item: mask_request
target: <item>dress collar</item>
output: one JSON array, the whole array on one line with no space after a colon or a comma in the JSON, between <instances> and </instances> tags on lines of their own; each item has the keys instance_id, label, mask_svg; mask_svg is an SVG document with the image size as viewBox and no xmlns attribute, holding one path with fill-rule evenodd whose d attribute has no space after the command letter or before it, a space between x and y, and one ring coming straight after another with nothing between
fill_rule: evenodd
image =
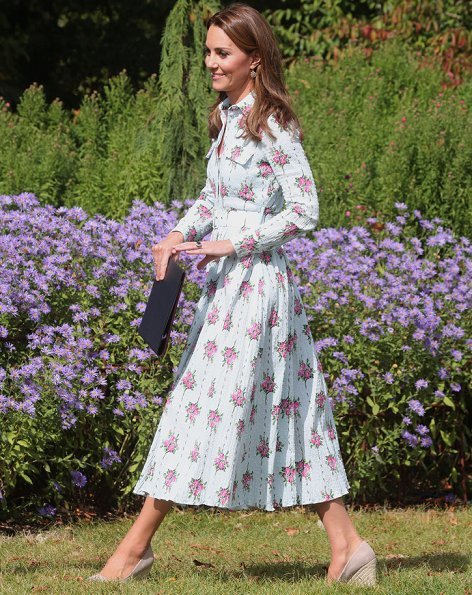
<instances>
[{"instance_id":1,"label":"dress collar","mask_svg":"<svg viewBox=\"0 0 472 595\"><path fill-rule=\"evenodd\" d=\"M242 111L246 108L253 105L256 97L256 94L254 90L251 90L246 96L241 99L238 103L231 105L228 96L222 101L219 105L220 110L227 110L228 108L237 109Z\"/></svg>"}]
</instances>

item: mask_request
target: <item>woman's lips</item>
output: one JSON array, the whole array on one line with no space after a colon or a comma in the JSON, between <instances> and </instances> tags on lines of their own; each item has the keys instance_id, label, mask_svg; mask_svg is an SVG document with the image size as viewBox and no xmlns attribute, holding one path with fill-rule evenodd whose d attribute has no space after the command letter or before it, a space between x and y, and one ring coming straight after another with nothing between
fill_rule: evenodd
<instances>
[{"instance_id":1,"label":"woman's lips","mask_svg":"<svg viewBox=\"0 0 472 595\"><path fill-rule=\"evenodd\" d=\"M218 74L212 74L212 79L216 80L223 77L224 76L226 75Z\"/></svg>"}]
</instances>

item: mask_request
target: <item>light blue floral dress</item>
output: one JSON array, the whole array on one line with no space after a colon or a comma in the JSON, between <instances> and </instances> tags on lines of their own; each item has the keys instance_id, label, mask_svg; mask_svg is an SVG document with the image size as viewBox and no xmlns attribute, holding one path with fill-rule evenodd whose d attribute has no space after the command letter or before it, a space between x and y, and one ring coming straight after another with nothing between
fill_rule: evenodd
<instances>
[{"instance_id":1,"label":"light blue floral dress","mask_svg":"<svg viewBox=\"0 0 472 595\"><path fill-rule=\"evenodd\" d=\"M312 173L298 134L281 128L273 114L268 121L276 140L263 133L261 142L241 139L245 120L256 95L252 92L231 107L227 98L219 104L223 126L208 153L207 182L199 197L174 229L182 232L185 241L201 240L211 231L211 240L231 239L237 253L208 263L206 282L196 308L188 339L142 472L133 492L186 505L206 505L235 510L258 508L271 511L283 507L330 500L346 494L349 490L326 386L305 311L283 244L315 228L318 222L318 200ZM222 154L217 155L217 148L223 139Z\"/></svg>"}]
</instances>

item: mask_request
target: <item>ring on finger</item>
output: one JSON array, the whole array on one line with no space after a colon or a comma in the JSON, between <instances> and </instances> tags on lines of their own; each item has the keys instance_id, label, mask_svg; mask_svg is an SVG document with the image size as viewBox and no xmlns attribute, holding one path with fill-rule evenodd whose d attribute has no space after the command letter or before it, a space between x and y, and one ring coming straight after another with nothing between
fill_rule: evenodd
<instances>
[{"instance_id":1,"label":"ring on finger","mask_svg":"<svg viewBox=\"0 0 472 595\"><path fill-rule=\"evenodd\" d=\"M196 241L196 245L198 249L202 248L202 242L200 241Z\"/></svg>"}]
</instances>

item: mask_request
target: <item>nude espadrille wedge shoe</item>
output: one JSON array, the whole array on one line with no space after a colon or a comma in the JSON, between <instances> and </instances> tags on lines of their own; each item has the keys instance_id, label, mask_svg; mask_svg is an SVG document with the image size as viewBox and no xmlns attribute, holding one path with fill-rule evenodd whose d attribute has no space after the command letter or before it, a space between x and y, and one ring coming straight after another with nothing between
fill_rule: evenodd
<instances>
[{"instance_id":1,"label":"nude espadrille wedge shoe","mask_svg":"<svg viewBox=\"0 0 472 595\"><path fill-rule=\"evenodd\" d=\"M374 586L377 582L377 569L375 553L371 547L366 541L362 541L358 548L357 548L348 561L336 581L366 586Z\"/></svg>"},{"instance_id":2,"label":"nude espadrille wedge shoe","mask_svg":"<svg viewBox=\"0 0 472 595\"><path fill-rule=\"evenodd\" d=\"M125 577L108 578L98 573L87 578L87 580L109 582L109 581L122 582L134 579L141 579L146 578L149 574L155 558L150 544L143 556L129 574Z\"/></svg>"}]
</instances>

